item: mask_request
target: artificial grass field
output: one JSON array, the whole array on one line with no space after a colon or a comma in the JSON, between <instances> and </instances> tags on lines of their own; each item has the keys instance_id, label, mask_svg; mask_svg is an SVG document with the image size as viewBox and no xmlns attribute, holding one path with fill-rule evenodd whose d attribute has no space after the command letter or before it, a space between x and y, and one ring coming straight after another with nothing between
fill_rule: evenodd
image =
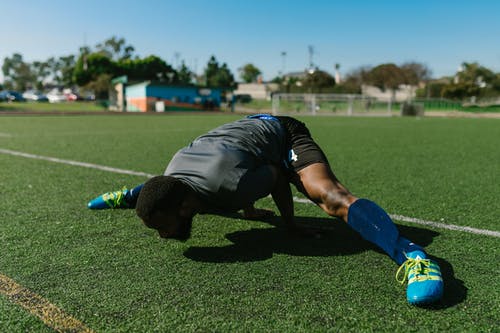
<instances>
[{"instance_id":1,"label":"artificial grass field","mask_svg":"<svg viewBox=\"0 0 500 333\"><path fill-rule=\"evenodd\" d=\"M58 103L40 102L0 102L0 112L6 111L15 112L76 112L102 112L107 111L107 107L99 104L95 102L87 102L79 101L77 102L62 102Z\"/></svg>"},{"instance_id":2,"label":"artificial grass field","mask_svg":"<svg viewBox=\"0 0 500 333\"><path fill-rule=\"evenodd\" d=\"M160 239L154 231L142 226L132 210L91 211L86 208L86 201L103 192L144 182L145 178L15 156L0 154L1 175L0 180L0 272L49 301L97 332L190 332L194 331L243 332L410 332L414 331L497 332L500 325L499 238L396 221L404 235L425 246L441 265L445 280L445 295L442 302L429 308L420 308L406 304L405 289L394 278L397 267L388 257L375 249L340 222L327 217L320 209L310 204L295 203L297 222L322 228L322 239L301 238L287 234L276 217L269 221L254 221L211 215L200 215L195 218L192 238L185 243ZM451 119L302 117L327 155L337 176L356 195L373 199L390 213L450 224L498 231L500 212L500 121L496 119ZM198 135L220 124L240 118L236 115L173 115L30 117L0 117L0 148L156 174L161 174L173 153ZM35 317L0 294L0 332L48 332L52 331ZM266 198L257 203L257 207L274 208L272 199Z\"/></svg>"}]
</instances>

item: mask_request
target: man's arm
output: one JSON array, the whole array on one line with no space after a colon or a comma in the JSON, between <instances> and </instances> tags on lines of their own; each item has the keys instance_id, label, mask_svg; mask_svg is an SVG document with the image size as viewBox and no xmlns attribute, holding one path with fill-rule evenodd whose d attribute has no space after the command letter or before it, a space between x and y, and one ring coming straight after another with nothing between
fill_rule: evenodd
<instances>
[{"instance_id":1,"label":"man's arm","mask_svg":"<svg viewBox=\"0 0 500 333\"><path fill-rule=\"evenodd\" d=\"M275 170L277 174L275 186L271 194L275 203L279 210L282 219L289 231L302 237L308 237L321 238L321 233L317 230L302 226L298 226L295 222L294 217L294 209L293 198L289 181L285 174L280 169L276 168Z\"/></svg>"},{"instance_id":2,"label":"man's arm","mask_svg":"<svg viewBox=\"0 0 500 333\"><path fill-rule=\"evenodd\" d=\"M274 188L271 193L271 195L280 213L282 219L285 224L289 229L294 230L295 228L293 199L291 190L290 185L287 178L283 172L278 168L273 169L276 173L276 180Z\"/></svg>"}]
</instances>

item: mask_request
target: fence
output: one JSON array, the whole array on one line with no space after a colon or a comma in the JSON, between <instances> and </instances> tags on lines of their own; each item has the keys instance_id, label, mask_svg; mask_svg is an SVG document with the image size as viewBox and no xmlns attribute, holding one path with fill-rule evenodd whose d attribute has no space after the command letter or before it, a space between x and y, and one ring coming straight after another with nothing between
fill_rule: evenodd
<instances>
[{"instance_id":1,"label":"fence","mask_svg":"<svg viewBox=\"0 0 500 333\"><path fill-rule=\"evenodd\" d=\"M400 112L400 103L396 103L389 101L379 101L374 98L363 95L349 94L291 94L280 93L272 95L272 113L276 115L279 114L289 114L334 115L346 115L350 116L357 115L381 115L390 116Z\"/></svg>"}]
</instances>

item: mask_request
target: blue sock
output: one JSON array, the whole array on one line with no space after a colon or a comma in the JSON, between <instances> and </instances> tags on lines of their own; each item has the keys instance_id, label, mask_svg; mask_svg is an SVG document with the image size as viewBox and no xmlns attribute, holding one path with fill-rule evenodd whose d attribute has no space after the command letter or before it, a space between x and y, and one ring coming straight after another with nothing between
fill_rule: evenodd
<instances>
[{"instance_id":1,"label":"blue sock","mask_svg":"<svg viewBox=\"0 0 500 333\"><path fill-rule=\"evenodd\" d=\"M419 256L423 259L426 259L427 257L425 252L423 248L420 246L401 236L399 236L397 245L396 252L399 258L398 258L397 262L401 261L401 263L405 261L407 259L405 255L405 253L409 257L416 258L414 257Z\"/></svg>"},{"instance_id":2,"label":"blue sock","mask_svg":"<svg viewBox=\"0 0 500 333\"><path fill-rule=\"evenodd\" d=\"M399 266L406 260L405 253L416 251L421 251L423 254L423 248L418 245L399 235L397 228L387 213L380 207L372 201L365 199L359 199L350 206L348 213L348 225L356 231L365 239L376 245L386 252Z\"/></svg>"},{"instance_id":3,"label":"blue sock","mask_svg":"<svg viewBox=\"0 0 500 333\"><path fill-rule=\"evenodd\" d=\"M144 185L145 184L140 184L127 192L126 196L125 194L125 199L128 204L130 208L135 208L136 203L141 190Z\"/></svg>"}]
</instances>

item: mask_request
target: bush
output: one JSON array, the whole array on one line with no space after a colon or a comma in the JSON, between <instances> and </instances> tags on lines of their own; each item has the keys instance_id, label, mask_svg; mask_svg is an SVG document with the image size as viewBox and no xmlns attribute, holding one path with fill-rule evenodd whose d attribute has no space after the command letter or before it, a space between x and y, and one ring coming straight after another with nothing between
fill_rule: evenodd
<instances>
[{"instance_id":1,"label":"bush","mask_svg":"<svg viewBox=\"0 0 500 333\"><path fill-rule=\"evenodd\" d=\"M402 104L401 105L401 115L404 116L423 116L424 114L424 105L421 103L416 103L406 102Z\"/></svg>"},{"instance_id":2,"label":"bush","mask_svg":"<svg viewBox=\"0 0 500 333\"><path fill-rule=\"evenodd\" d=\"M238 94L234 96L234 99L236 103L248 103L252 101L252 99L251 95L247 94Z\"/></svg>"}]
</instances>

